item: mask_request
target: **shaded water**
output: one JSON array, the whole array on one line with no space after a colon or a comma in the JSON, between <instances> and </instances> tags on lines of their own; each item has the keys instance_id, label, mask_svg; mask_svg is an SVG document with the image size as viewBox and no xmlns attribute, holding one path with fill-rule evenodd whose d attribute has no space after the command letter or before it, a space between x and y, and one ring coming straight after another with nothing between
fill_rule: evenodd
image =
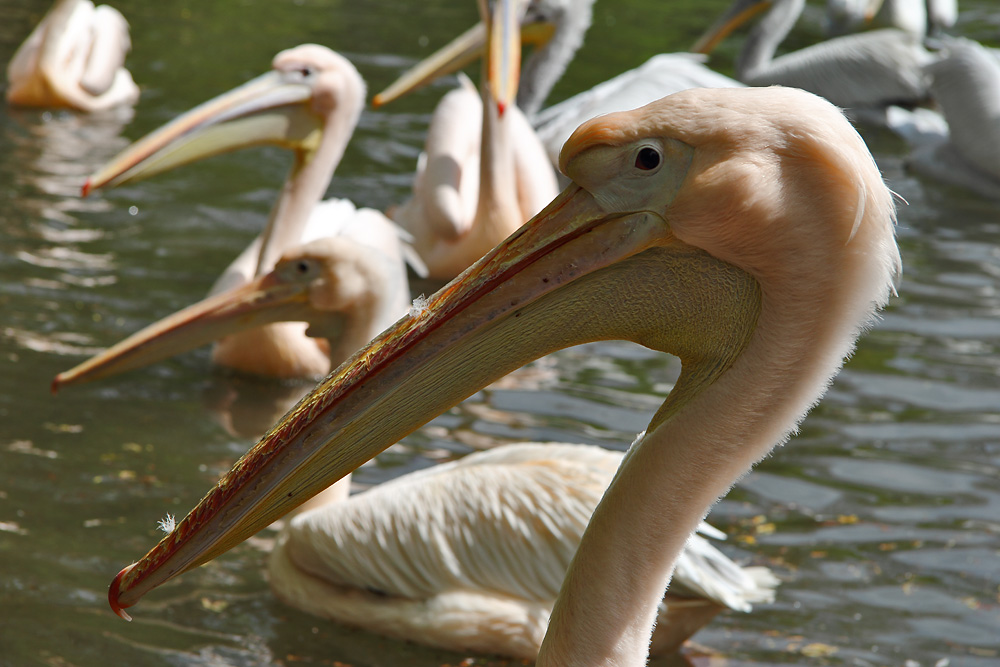
<instances>
[{"instance_id":1,"label":"shaded water","mask_svg":"<svg viewBox=\"0 0 1000 667\"><path fill-rule=\"evenodd\" d=\"M351 57L374 91L475 19L474 2L163 1L116 0L132 25L131 71L144 90L134 119L0 109L0 508L0 664L90 665L271 664L434 665L459 663L464 657L385 640L308 617L277 603L267 590L261 567L269 533L154 593L138 607L130 626L110 614L104 598L112 575L155 543L158 517L185 513L274 417L267 405L290 401L307 387L266 384L210 372L207 348L116 379L48 395L51 376L151 321L200 298L218 273L262 226L290 158L272 149L227 156L83 201L75 197L84 176L128 142L195 104L264 71L277 50L310 40L326 44ZM791 444L775 452L714 509L710 520L733 536L724 549L738 559L771 566L783 580L776 602L747 615L725 614L697 636L687 659L699 665L829 664L986 666L1000 663L1000 294L1000 204L911 177L902 166L906 147L888 135L865 133L891 186L910 203L900 207L899 235L906 269L898 297ZM358 482L371 484L457 454L514 440L564 440L622 449L645 424L678 373L676 361L629 344L609 343L570 349L548 358L479 393L361 470ZM656 51L683 50L726 2L667 1L599 2L587 43L553 97L565 96L642 62ZM329 193L382 209L405 198L414 159L442 84L363 119ZM38 0L0 0L0 62L5 63L49 3ZM961 32L985 41L997 38L1000 15L989 0L965 1ZM803 44L818 36L818 28L806 21L793 38Z\"/></svg>"}]
</instances>

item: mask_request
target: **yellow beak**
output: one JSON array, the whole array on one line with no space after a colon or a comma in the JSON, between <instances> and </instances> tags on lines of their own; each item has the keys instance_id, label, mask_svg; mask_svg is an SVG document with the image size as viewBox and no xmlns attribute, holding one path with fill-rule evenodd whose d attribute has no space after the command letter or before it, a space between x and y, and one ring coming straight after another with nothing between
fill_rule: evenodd
<instances>
[{"instance_id":1,"label":"yellow beak","mask_svg":"<svg viewBox=\"0 0 1000 667\"><path fill-rule=\"evenodd\" d=\"M54 395L63 386L91 381L145 366L208 343L236 332L274 322L306 320L308 305L308 285L288 282L273 272L244 285L206 299L156 322L70 370L56 375L50 387Z\"/></svg>"},{"instance_id":2,"label":"yellow beak","mask_svg":"<svg viewBox=\"0 0 1000 667\"><path fill-rule=\"evenodd\" d=\"M319 116L311 112L307 103L313 94L310 86L293 78L297 73L271 71L202 104L134 143L89 177L81 190L84 196L94 189L121 184L145 178L203 158L257 144L278 144L300 150L309 150L317 145L322 132L322 122Z\"/></svg>"}]
</instances>

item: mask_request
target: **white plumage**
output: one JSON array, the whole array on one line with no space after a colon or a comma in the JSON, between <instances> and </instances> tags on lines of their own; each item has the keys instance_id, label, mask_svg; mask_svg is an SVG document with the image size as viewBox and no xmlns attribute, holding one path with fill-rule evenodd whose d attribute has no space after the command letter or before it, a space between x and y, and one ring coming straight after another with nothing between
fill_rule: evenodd
<instances>
[{"instance_id":1,"label":"white plumage","mask_svg":"<svg viewBox=\"0 0 1000 667\"><path fill-rule=\"evenodd\" d=\"M383 634L439 646L534 659L543 636L550 611L577 546L595 508L621 462L623 454L585 445L527 443L503 446L398 478L340 502L329 503L294 517L281 534L270 560L271 587L280 599L307 612ZM766 568L740 568L700 536L692 535L681 556L653 644L661 651L672 650L724 608L749 612L753 603L771 601L776 580ZM700 532L718 537L721 533L704 522Z\"/></svg>"}]
</instances>

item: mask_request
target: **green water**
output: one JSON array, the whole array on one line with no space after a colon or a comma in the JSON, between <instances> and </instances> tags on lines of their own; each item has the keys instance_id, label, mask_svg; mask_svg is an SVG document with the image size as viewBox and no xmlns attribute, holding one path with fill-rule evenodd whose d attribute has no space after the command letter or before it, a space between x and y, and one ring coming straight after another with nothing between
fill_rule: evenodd
<instances>
[{"instance_id":1,"label":"green water","mask_svg":"<svg viewBox=\"0 0 1000 667\"><path fill-rule=\"evenodd\" d=\"M307 387L254 383L210 371L207 348L116 379L49 395L51 376L138 328L201 297L222 268L261 229L290 157L267 149L222 157L82 201L75 196L85 175L128 143L177 114L265 70L276 51L307 41L324 43L352 58L373 91L476 19L473 2L115 1L132 25L131 71L143 90L134 121L0 108L0 547L0 665L457 665L465 656L419 648L331 625L283 607L268 592L262 566L269 533L158 591L137 606L133 624L122 623L106 608L106 587L116 572L155 543L157 518L184 513L252 442L252 435ZM928 666L948 657L951 667L984 667L1000 661L1000 295L1000 204L914 178L903 169L906 147L888 135L869 131L866 135L892 188L910 203L900 207L898 229L906 269L898 297L794 440L767 459L712 512L711 521L732 535L725 551L742 561L770 565L783 580L776 602L748 614L725 614L696 636L697 647L659 664L736 665L812 664ZM563 440L623 448L643 427L678 373L675 361L628 344L606 343L563 351L479 393L361 470L357 480L368 485L476 448L518 440ZM600 0L586 45L553 95L559 99L634 66L656 52L684 50L726 2ZM433 104L450 84L442 83L377 113L365 113L329 193L382 209L403 200ZM49 2L0 0L0 64L7 61ZM980 39L997 38L1000 13L989 0L965 3L961 32ZM819 34L814 9L792 37L805 44ZM717 61L725 68L737 46L729 45Z\"/></svg>"}]
</instances>

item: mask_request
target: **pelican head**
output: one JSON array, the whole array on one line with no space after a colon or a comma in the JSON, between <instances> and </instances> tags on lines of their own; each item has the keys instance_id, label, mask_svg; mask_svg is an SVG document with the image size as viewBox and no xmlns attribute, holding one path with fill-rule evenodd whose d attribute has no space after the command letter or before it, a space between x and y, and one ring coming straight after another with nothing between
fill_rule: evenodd
<instances>
[{"instance_id":1,"label":"pelican head","mask_svg":"<svg viewBox=\"0 0 1000 667\"><path fill-rule=\"evenodd\" d=\"M516 92L518 106L529 116L538 111L552 87L561 75L583 40L583 36L590 24L593 0L511 0L511 2L496 2L492 21L483 20L413 67L373 99L373 106L377 107L388 103L442 76L455 72L491 51L491 66L497 74L491 77L495 97L501 105L510 102ZM523 74L517 65L511 66L511 49L520 50L521 45L531 45L534 51L524 64ZM515 20L520 30L513 28Z\"/></svg>"},{"instance_id":2,"label":"pelican head","mask_svg":"<svg viewBox=\"0 0 1000 667\"><path fill-rule=\"evenodd\" d=\"M88 179L82 189L84 196L94 189L121 184L145 178L193 161L252 145L273 144L293 150L301 162L311 161L324 145L324 134L336 135L341 133L327 131L332 125L344 126L348 138L357 122L365 97L364 82L349 61L326 47L313 44L306 44L280 52L273 60L271 71L200 105L131 145Z\"/></svg>"},{"instance_id":3,"label":"pelican head","mask_svg":"<svg viewBox=\"0 0 1000 667\"><path fill-rule=\"evenodd\" d=\"M232 334L270 323L285 321L303 321L309 323L308 335L330 341L329 355L337 364L359 348L405 310L405 297L400 295L399 285L405 286L405 270L398 258L391 258L347 237L339 236L318 239L285 253L272 270L248 283L205 299L153 324L70 370L57 375L52 384L53 394L64 386L100 379L145 366Z\"/></svg>"},{"instance_id":4,"label":"pelican head","mask_svg":"<svg viewBox=\"0 0 1000 667\"><path fill-rule=\"evenodd\" d=\"M789 434L820 396L876 310L887 301L899 263L890 194L862 140L836 108L814 95L791 88L686 90L632 111L606 115L584 123L563 147L559 165L573 183L534 218L428 300L427 308L399 321L332 374L274 427L152 552L119 573L109 589L110 605L120 614L156 586L223 553L449 407L505 373L556 349L593 340L626 339L679 356L683 370L675 387L629 454L588 529L562 592L581 574L588 583L558 601L549 634L556 635L587 615L600 614L609 627L600 637L575 636L581 651L617 632L616 623L633 624L634 614L613 606L636 603L619 586L621 572L642 592L642 618L651 623L677 554L707 508L753 463ZM587 598L589 612L562 612L575 598ZM596 557L628 559L583 572ZM636 652L648 650L639 632ZM656 548L626 548L632 541Z\"/></svg>"}]
</instances>

